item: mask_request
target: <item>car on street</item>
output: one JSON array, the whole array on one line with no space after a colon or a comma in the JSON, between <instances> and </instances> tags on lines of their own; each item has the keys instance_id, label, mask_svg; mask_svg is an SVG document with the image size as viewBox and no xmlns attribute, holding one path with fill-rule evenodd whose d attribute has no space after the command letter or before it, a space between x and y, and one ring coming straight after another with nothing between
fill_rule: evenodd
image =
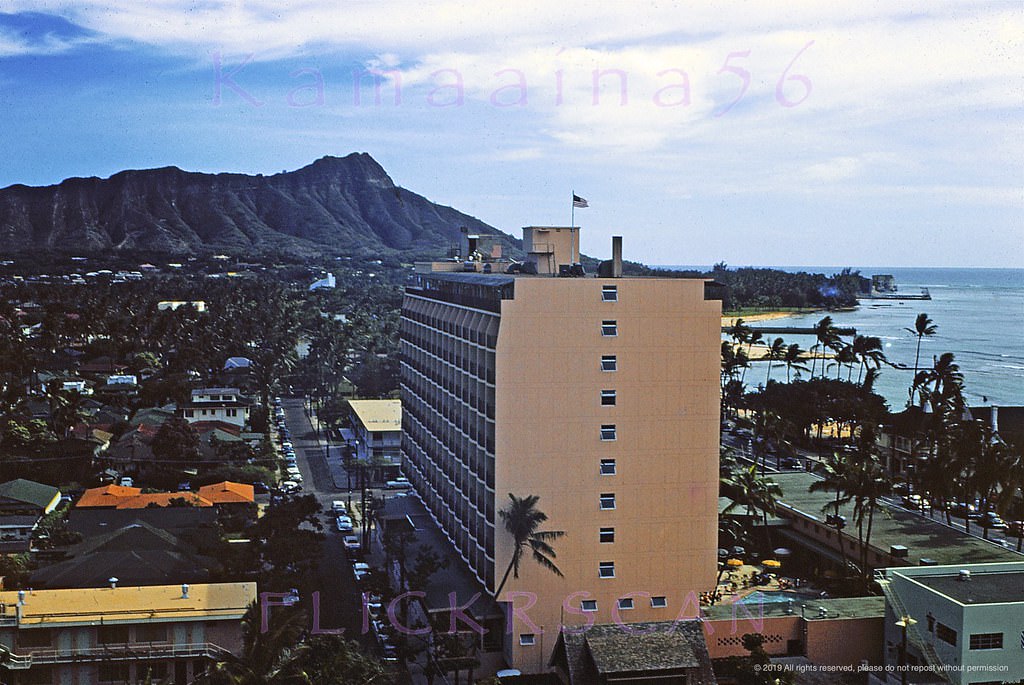
<instances>
[{"instance_id":1,"label":"car on street","mask_svg":"<svg viewBox=\"0 0 1024 685\"><path fill-rule=\"evenodd\" d=\"M406 478L401 476L394 479L386 481L386 489L404 489L412 487L410 481Z\"/></svg>"},{"instance_id":2,"label":"car on street","mask_svg":"<svg viewBox=\"0 0 1024 685\"><path fill-rule=\"evenodd\" d=\"M342 515L347 514L347 507L345 501L341 500L333 500L331 510L335 515Z\"/></svg>"},{"instance_id":3,"label":"car on street","mask_svg":"<svg viewBox=\"0 0 1024 685\"><path fill-rule=\"evenodd\" d=\"M798 469L803 467L800 460L794 457L785 457L780 459L779 466L780 468L789 469Z\"/></svg>"},{"instance_id":4,"label":"car on street","mask_svg":"<svg viewBox=\"0 0 1024 685\"><path fill-rule=\"evenodd\" d=\"M352 535L346 535L343 539L343 544L346 551L350 554L356 554L360 552L361 546L358 536Z\"/></svg>"},{"instance_id":5,"label":"car on street","mask_svg":"<svg viewBox=\"0 0 1024 685\"><path fill-rule=\"evenodd\" d=\"M357 562L353 564L353 571L355 575L357 581L362 580L365 576L369 574L370 568L368 564L364 562Z\"/></svg>"},{"instance_id":6,"label":"car on street","mask_svg":"<svg viewBox=\"0 0 1024 685\"><path fill-rule=\"evenodd\" d=\"M283 493L292 493L300 491L302 488L300 484L294 481L290 480L286 480L279 484L279 488Z\"/></svg>"},{"instance_id":7,"label":"car on street","mask_svg":"<svg viewBox=\"0 0 1024 685\"><path fill-rule=\"evenodd\" d=\"M978 522L982 527L997 530L1004 530L1008 527L1005 521L995 512L986 512L979 518Z\"/></svg>"},{"instance_id":8,"label":"car on street","mask_svg":"<svg viewBox=\"0 0 1024 685\"><path fill-rule=\"evenodd\" d=\"M343 515L336 517L336 526L339 531L344 532L351 532L354 528L352 519L349 516Z\"/></svg>"}]
</instances>

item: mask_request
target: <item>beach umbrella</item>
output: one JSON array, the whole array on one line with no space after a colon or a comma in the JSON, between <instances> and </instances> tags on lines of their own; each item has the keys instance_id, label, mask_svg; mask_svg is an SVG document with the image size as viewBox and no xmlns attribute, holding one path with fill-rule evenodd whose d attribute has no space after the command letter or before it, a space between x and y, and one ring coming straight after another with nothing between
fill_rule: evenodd
<instances>
[{"instance_id":1,"label":"beach umbrella","mask_svg":"<svg viewBox=\"0 0 1024 685\"><path fill-rule=\"evenodd\" d=\"M784 557L791 556L792 552L787 548L781 547L773 550L773 554L777 557Z\"/></svg>"},{"instance_id":2,"label":"beach umbrella","mask_svg":"<svg viewBox=\"0 0 1024 685\"><path fill-rule=\"evenodd\" d=\"M781 563L777 560L773 559L763 560L762 565L771 568L777 568L781 567Z\"/></svg>"},{"instance_id":3,"label":"beach umbrella","mask_svg":"<svg viewBox=\"0 0 1024 685\"><path fill-rule=\"evenodd\" d=\"M726 565L733 567L739 567L743 566L743 561L739 559L731 558L726 561Z\"/></svg>"},{"instance_id":4,"label":"beach umbrella","mask_svg":"<svg viewBox=\"0 0 1024 685\"><path fill-rule=\"evenodd\" d=\"M721 559L726 559L729 555L729 554L728 550L723 548L719 548L717 552L718 552L718 557L721 561Z\"/></svg>"}]
</instances>

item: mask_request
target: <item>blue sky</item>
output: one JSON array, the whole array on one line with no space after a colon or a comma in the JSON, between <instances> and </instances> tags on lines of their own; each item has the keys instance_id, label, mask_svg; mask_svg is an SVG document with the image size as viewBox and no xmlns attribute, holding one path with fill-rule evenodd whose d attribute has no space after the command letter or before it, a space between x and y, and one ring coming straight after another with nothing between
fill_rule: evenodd
<instances>
[{"instance_id":1,"label":"blue sky","mask_svg":"<svg viewBox=\"0 0 1024 685\"><path fill-rule=\"evenodd\" d=\"M515 234L522 225L567 225L572 189L592 205L576 213L585 252L604 257L612 234L624 235L626 257L655 264L922 265L1024 267L1024 7L1018 2L791 3L768 10L768 3L578 2L498 2L292 2L191 1L121 2L1 0L0 5L0 186L53 184L69 176L107 176L122 169L175 165L187 170L271 173L301 167L324 155L370 152L397 183Z\"/></svg>"}]
</instances>

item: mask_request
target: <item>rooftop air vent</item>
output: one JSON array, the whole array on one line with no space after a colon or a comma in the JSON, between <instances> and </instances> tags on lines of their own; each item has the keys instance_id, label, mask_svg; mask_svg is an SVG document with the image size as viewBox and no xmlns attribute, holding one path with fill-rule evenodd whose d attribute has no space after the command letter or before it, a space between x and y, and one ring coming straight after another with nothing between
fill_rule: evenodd
<instances>
[{"instance_id":1,"label":"rooftop air vent","mask_svg":"<svg viewBox=\"0 0 1024 685\"><path fill-rule=\"evenodd\" d=\"M966 582L970 581L971 577L971 572L965 569L959 570L958 579L962 582Z\"/></svg>"}]
</instances>

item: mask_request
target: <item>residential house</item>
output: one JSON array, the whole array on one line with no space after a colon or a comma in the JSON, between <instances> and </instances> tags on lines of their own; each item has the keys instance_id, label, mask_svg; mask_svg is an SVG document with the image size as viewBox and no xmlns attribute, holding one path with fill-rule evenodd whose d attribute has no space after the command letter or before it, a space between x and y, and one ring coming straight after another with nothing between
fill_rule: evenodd
<instances>
[{"instance_id":1,"label":"residential house","mask_svg":"<svg viewBox=\"0 0 1024 685\"><path fill-rule=\"evenodd\" d=\"M112 578L109 588L38 590L0 593L0 668L5 682L38 683L93 683L102 685L144 681L147 677L152 681L193 682L214 661L240 652L243 646L242 619L257 597L256 583L232 583L122 587Z\"/></svg>"},{"instance_id":2,"label":"residential house","mask_svg":"<svg viewBox=\"0 0 1024 685\"><path fill-rule=\"evenodd\" d=\"M239 388L204 388L192 390L190 401L182 405L180 409L182 417L190 423L202 421L222 421L242 428L249 422L250 404L241 394Z\"/></svg>"},{"instance_id":3,"label":"residential house","mask_svg":"<svg viewBox=\"0 0 1024 685\"><path fill-rule=\"evenodd\" d=\"M55 509L60 501L61 494L58 488L25 479L17 479L0 484L0 552L8 553L29 551L32 534L41 518Z\"/></svg>"},{"instance_id":4,"label":"residential house","mask_svg":"<svg viewBox=\"0 0 1024 685\"><path fill-rule=\"evenodd\" d=\"M29 580L30 586L36 588L91 588L107 586L109 578L117 576L124 585L163 585L183 582L192 583L208 582L221 565L217 559L200 554L194 545L166 531L141 521L137 521L71 546L65 551L62 559L44 566L33 572Z\"/></svg>"},{"instance_id":5,"label":"residential house","mask_svg":"<svg viewBox=\"0 0 1024 685\"><path fill-rule=\"evenodd\" d=\"M90 508L113 509L140 509L152 507L173 507L177 506L198 507L212 507L213 503L207 500L196 493L186 491L169 493L143 493L141 488L116 485L107 485L100 487L87 489L75 504L76 508L85 509Z\"/></svg>"},{"instance_id":6,"label":"residential house","mask_svg":"<svg viewBox=\"0 0 1024 685\"><path fill-rule=\"evenodd\" d=\"M355 456L364 463L371 464L378 472L376 478L386 480L398 475L401 459L402 437L402 400L388 399L386 400L349 400L349 421L354 433Z\"/></svg>"}]
</instances>

